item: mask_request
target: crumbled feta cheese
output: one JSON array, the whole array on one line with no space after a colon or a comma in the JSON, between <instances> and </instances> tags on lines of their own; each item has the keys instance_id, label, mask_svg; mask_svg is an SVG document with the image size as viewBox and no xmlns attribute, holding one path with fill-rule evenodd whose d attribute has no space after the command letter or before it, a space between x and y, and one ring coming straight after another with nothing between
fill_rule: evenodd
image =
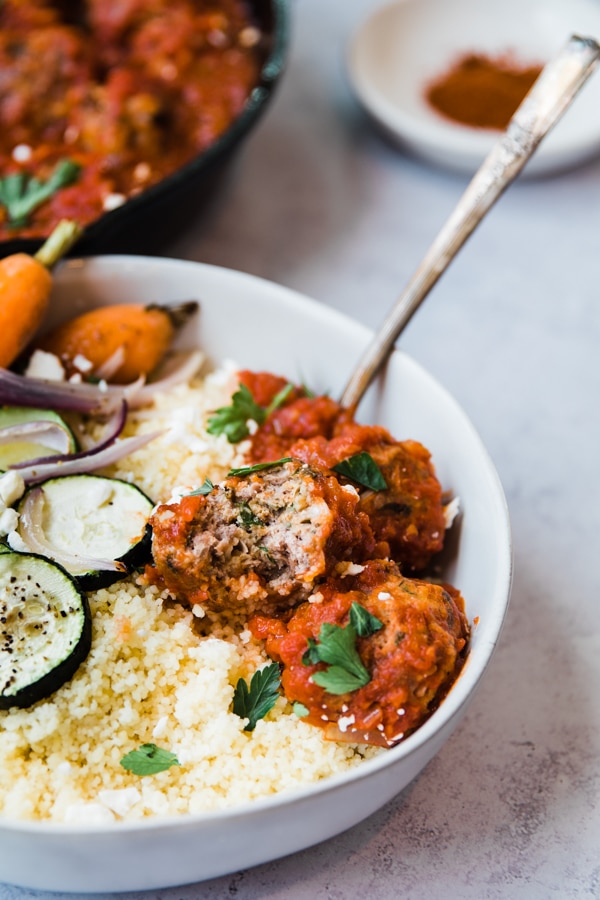
<instances>
[{"instance_id":1,"label":"crumbled feta cheese","mask_svg":"<svg viewBox=\"0 0 600 900\"><path fill-rule=\"evenodd\" d=\"M167 733L168 719L168 715L163 715L157 722L153 729L152 734L153 738L157 739L163 736Z\"/></svg>"},{"instance_id":2,"label":"crumbled feta cheese","mask_svg":"<svg viewBox=\"0 0 600 900\"><path fill-rule=\"evenodd\" d=\"M12 157L15 162L26 162L30 160L32 156L32 147L26 144L22 143L15 146L12 151Z\"/></svg>"},{"instance_id":3,"label":"crumbled feta cheese","mask_svg":"<svg viewBox=\"0 0 600 900\"><path fill-rule=\"evenodd\" d=\"M16 470L9 470L0 476L0 502L5 507L11 506L17 500L21 498L25 490L25 484L21 475Z\"/></svg>"},{"instance_id":4,"label":"crumbled feta cheese","mask_svg":"<svg viewBox=\"0 0 600 900\"><path fill-rule=\"evenodd\" d=\"M248 419L245 424L248 431L251 436L255 434L259 427L258 423L253 419Z\"/></svg>"},{"instance_id":5,"label":"crumbled feta cheese","mask_svg":"<svg viewBox=\"0 0 600 900\"><path fill-rule=\"evenodd\" d=\"M406 712L404 708L398 708L396 711L399 716L405 715L405 711Z\"/></svg>"},{"instance_id":6,"label":"crumbled feta cheese","mask_svg":"<svg viewBox=\"0 0 600 900\"><path fill-rule=\"evenodd\" d=\"M0 513L0 536L5 536L16 530L19 517L18 513L13 508L8 508Z\"/></svg>"},{"instance_id":7,"label":"crumbled feta cheese","mask_svg":"<svg viewBox=\"0 0 600 900\"><path fill-rule=\"evenodd\" d=\"M91 371L93 368L93 363L82 354L78 353L80 354L76 354L72 361L74 366L81 372L84 373Z\"/></svg>"},{"instance_id":8,"label":"crumbled feta cheese","mask_svg":"<svg viewBox=\"0 0 600 900\"><path fill-rule=\"evenodd\" d=\"M355 575L360 573L365 570L365 566L360 565L349 562L347 563L341 563L336 566L336 570L341 577L345 577L349 575Z\"/></svg>"},{"instance_id":9,"label":"crumbled feta cheese","mask_svg":"<svg viewBox=\"0 0 600 900\"><path fill-rule=\"evenodd\" d=\"M350 494L354 496L358 496L358 492L354 486L350 484L346 484L341 486L343 491Z\"/></svg>"},{"instance_id":10,"label":"crumbled feta cheese","mask_svg":"<svg viewBox=\"0 0 600 900\"><path fill-rule=\"evenodd\" d=\"M98 799L102 805L123 818L130 810L141 798L140 792L134 787L110 790L101 790L98 795Z\"/></svg>"},{"instance_id":11,"label":"crumbled feta cheese","mask_svg":"<svg viewBox=\"0 0 600 900\"><path fill-rule=\"evenodd\" d=\"M65 381L65 371L59 358L54 354L38 349L31 354L25 373L26 377L37 378L52 381Z\"/></svg>"},{"instance_id":12,"label":"crumbled feta cheese","mask_svg":"<svg viewBox=\"0 0 600 900\"><path fill-rule=\"evenodd\" d=\"M317 591L308 597L308 602L313 603L319 603L323 602L324 598L323 594L321 592Z\"/></svg>"},{"instance_id":13,"label":"crumbled feta cheese","mask_svg":"<svg viewBox=\"0 0 600 900\"><path fill-rule=\"evenodd\" d=\"M30 552L30 550L17 531L11 531L7 536L7 541L10 547L14 550L18 552L26 553Z\"/></svg>"},{"instance_id":14,"label":"crumbled feta cheese","mask_svg":"<svg viewBox=\"0 0 600 900\"><path fill-rule=\"evenodd\" d=\"M385 601L386 600L390 600L392 596L389 592L382 591L378 593L378 599Z\"/></svg>"},{"instance_id":15,"label":"crumbled feta cheese","mask_svg":"<svg viewBox=\"0 0 600 900\"><path fill-rule=\"evenodd\" d=\"M110 211L118 208L125 203L127 198L123 194L117 193L109 193L104 197L103 202L103 209L106 211Z\"/></svg>"},{"instance_id":16,"label":"crumbled feta cheese","mask_svg":"<svg viewBox=\"0 0 600 900\"><path fill-rule=\"evenodd\" d=\"M110 809L100 803L91 802L70 805L65 809L64 822L71 824L101 824L115 821L115 815Z\"/></svg>"},{"instance_id":17,"label":"crumbled feta cheese","mask_svg":"<svg viewBox=\"0 0 600 900\"><path fill-rule=\"evenodd\" d=\"M192 614L197 618L201 619L205 617L206 613L204 609L201 605L196 603L192 605Z\"/></svg>"},{"instance_id":18,"label":"crumbled feta cheese","mask_svg":"<svg viewBox=\"0 0 600 900\"><path fill-rule=\"evenodd\" d=\"M337 723L339 730L343 733L345 733L350 725L354 724L356 720L354 714L344 717L340 717Z\"/></svg>"},{"instance_id":19,"label":"crumbled feta cheese","mask_svg":"<svg viewBox=\"0 0 600 900\"><path fill-rule=\"evenodd\" d=\"M450 528L460 511L460 500L458 497L454 497L450 502L443 507L443 513L445 521L446 530Z\"/></svg>"}]
</instances>

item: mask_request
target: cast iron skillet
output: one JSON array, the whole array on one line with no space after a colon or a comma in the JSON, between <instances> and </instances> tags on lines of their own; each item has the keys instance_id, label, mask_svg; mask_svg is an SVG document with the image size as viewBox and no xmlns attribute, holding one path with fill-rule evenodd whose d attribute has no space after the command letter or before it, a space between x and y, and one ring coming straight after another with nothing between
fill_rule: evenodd
<instances>
[{"instance_id":1,"label":"cast iron skillet","mask_svg":"<svg viewBox=\"0 0 600 900\"><path fill-rule=\"evenodd\" d=\"M226 164L262 115L284 70L289 42L291 0L249 0L249 6L266 39L263 64L257 84L252 91L242 112L218 139L191 161L155 185L129 200L117 209L107 212L87 226L84 234L72 252L79 256L107 253L152 253L158 250L167 237L172 238L198 210L216 188ZM35 238L0 241L0 257L19 251L34 253L43 241Z\"/></svg>"}]
</instances>

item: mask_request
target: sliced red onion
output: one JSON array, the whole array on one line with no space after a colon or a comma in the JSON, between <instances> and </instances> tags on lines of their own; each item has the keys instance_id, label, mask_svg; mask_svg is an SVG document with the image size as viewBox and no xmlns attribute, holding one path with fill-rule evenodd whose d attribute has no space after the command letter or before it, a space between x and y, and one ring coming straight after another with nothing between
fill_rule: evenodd
<instances>
[{"instance_id":1,"label":"sliced red onion","mask_svg":"<svg viewBox=\"0 0 600 900\"><path fill-rule=\"evenodd\" d=\"M0 404L50 409L67 410L84 414L108 414L128 396L128 391L135 393L136 388L132 391L130 386L116 388L112 387L82 383L59 382L27 377L0 368Z\"/></svg>"},{"instance_id":2,"label":"sliced red onion","mask_svg":"<svg viewBox=\"0 0 600 900\"><path fill-rule=\"evenodd\" d=\"M179 354L172 357L169 363L165 368L161 377L154 381L147 383L130 394L127 398L131 408L137 408L151 404L156 394L188 381L198 372L204 359L204 354L200 351L193 351L188 353Z\"/></svg>"},{"instance_id":3,"label":"sliced red onion","mask_svg":"<svg viewBox=\"0 0 600 900\"><path fill-rule=\"evenodd\" d=\"M95 369L94 374L96 378L103 380L109 381L122 365L125 360L125 350L123 345L120 345L104 362L104 363Z\"/></svg>"},{"instance_id":4,"label":"sliced red onion","mask_svg":"<svg viewBox=\"0 0 600 900\"><path fill-rule=\"evenodd\" d=\"M102 451L116 440L122 431L126 422L128 408L126 400L122 400L120 407L113 412L106 424L103 436L101 440L78 453L69 452L64 454L39 457L14 464L9 468L16 469L32 469L47 463L55 465L70 461L75 458L85 456Z\"/></svg>"},{"instance_id":5,"label":"sliced red onion","mask_svg":"<svg viewBox=\"0 0 600 900\"><path fill-rule=\"evenodd\" d=\"M71 442L70 436L66 429L56 422L45 420L37 420L5 427L0 429L0 445L18 442L36 443L55 450L62 455L68 453Z\"/></svg>"},{"instance_id":6,"label":"sliced red onion","mask_svg":"<svg viewBox=\"0 0 600 900\"><path fill-rule=\"evenodd\" d=\"M57 548L48 541L44 532L42 522L45 499L42 487L36 487L25 498L20 516L20 523L19 536L27 548L32 552L52 559L68 570L76 573L92 570L102 570L126 572L127 568L122 562L115 560L89 557L71 553Z\"/></svg>"},{"instance_id":7,"label":"sliced red onion","mask_svg":"<svg viewBox=\"0 0 600 900\"><path fill-rule=\"evenodd\" d=\"M115 441L99 450L95 448L66 456L57 461L57 457L51 457L37 464L20 464L10 467L17 470L27 485L38 483L57 476L88 473L112 464L141 448L165 432L158 431L147 434L139 435Z\"/></svg>"}]
</instances>

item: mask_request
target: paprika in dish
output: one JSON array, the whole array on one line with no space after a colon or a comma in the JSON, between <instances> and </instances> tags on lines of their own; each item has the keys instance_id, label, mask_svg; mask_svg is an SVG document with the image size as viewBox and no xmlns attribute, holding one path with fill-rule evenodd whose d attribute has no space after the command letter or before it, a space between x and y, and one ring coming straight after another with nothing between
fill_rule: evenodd
<instances>
[{"instance_id":1,"label":"paprika in dish","mask_svg":"<svg viewBox=\"0 0 600 900\"><path fill-rule=\"evenodd\" d=\"M425 96L430 106L447 119L472 127L502 130L506 128L514 113L541 72L542 66L538 64L520 64L509 54L493 57L478 53L468 53L456 60L448 70L426 87Z\"/></svg>"}]
</instances>

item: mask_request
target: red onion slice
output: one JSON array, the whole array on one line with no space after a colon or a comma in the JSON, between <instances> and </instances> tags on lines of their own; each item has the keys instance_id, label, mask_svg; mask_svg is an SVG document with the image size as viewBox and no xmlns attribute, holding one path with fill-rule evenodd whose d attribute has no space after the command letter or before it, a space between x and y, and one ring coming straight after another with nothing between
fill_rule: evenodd
<instances>
[{"instance_id":1,"label":"red onion slice","mask_svg":"<svg viewBox=\"0 0 600 900\"><path fill-rule=\"evenodd\" d=\"M28 377L0 368L0 404L71 411L86 414L107 414L122 402L132 387L136 390L136 386L118 387L120 388L82 383L58 382Z\"/></svg>"},{"instance_id":2,"label":"red onion slice","mask_svg":"<svg viewBox=\"0 0 600 900\"><path fill-rule=\"evenodd\" d=\"M59 423L46 420L37 420L5 427L0 429L0 444L2 445L20 442L33 443L56 450L60 454L67 454L71 445L71 439L69 433Z\"/></svg>"},{"instance_id":3,"label":"red onion slice","mask_svg":"<svg viewBox=\"0 0 600 900\"><path fill-rule=\"evenodd\" d=\"M59 459L52 457L38 463L19 464L11 467L19 472L25 483L29 485L41 482L57 476L88 473L112 464L141 448L165 432L158 431L119 440L113 440L108 446L104 445L99 451L97 448L68 455Z\"/></svg>"},{"instance_id":4,"label":"red onion slice","mask_svg":"<svg viewBox=\"0 0 600 900\"><path fill-rule=\"evenodd\" d=\"M71 553L57 548L50 544L45 535L42 524L45 499L42 487L36 487L25 498L20 516L20 523L19 536L29 551L52 559L70 571L81 572L96 570L126 572L127 568L122 562L115 560L89 557Z\"/></svg>"},{"instance_id":5,"label":"red onion slice","mask_svg":"<svg viewBox=\"0 0 600 900\"><path fill-rule=\"evenodd\" d=\"M154 381L147 383L130 394L127 398L131 408L137 408L151 404L156 394L170 389L191 379L200 369L205 357L201 351L192 351L172 356L161 377Z\"/></svg>"}]
</instances>

